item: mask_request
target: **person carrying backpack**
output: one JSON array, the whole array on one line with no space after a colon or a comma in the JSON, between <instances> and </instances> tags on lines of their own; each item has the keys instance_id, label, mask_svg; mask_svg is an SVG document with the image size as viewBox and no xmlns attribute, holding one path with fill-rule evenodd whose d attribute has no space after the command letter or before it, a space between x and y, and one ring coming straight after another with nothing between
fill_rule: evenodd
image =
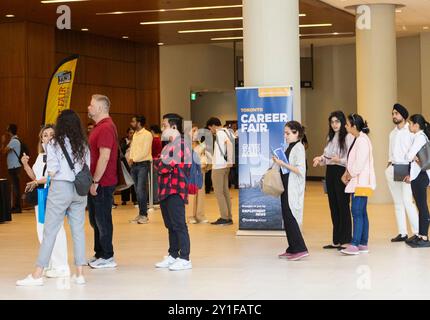
<instances>
[{"instance_id":1,"label":"person carrying backpack","mask_svg":"<svg viewBox=\"0 0 430 320\"><path fill-rule=\"evenodd\" d=\"M2 136L1 147L2 153L7 156L7 162L8 172L10 179L12 187L13 193L13 205L11 209L11 213L21 213L21 202L20 181L19 177L21 172L22 164L20 159L26 150L28 156L28 152L17 136L18 128L16 124L10 124L7 128L7 133ZM10 139L8 144L6 146L6 142L8 138Z\"/></svg>"},{"instance_id":2,"label":"person carrying backpack","mask_svg":"<svg viewBox=\"0 0 430 320\"><path fill-rule=\"evenodd\" d=\"M198 127L194 126L192 130L193 159L190 172L189 203L187 208L190 213L189 224L201 224L208 223L208 220L205 215L205 195L206 195L204 187L205 183L205 173L209 166L205 142L200 142L198 135Z\"/></svg>"},{"instance_id":3,"label":"person carrying backpack","mask_svg":"<svg viewBox=\"0 0 430 320\"><path fill-rule=\"evenodd\" d=\"M161 212L164 222L169 234L169 246L168 255L160 262L156 263L155 267L177 271L187 270L192 268L192 264L190 260L190 238L186 222L185 209L185 205L188 201L189 188L188 184L190 177L192 151L190 145L185 143L183 135L183 118L176 114L168 114L163 116L162 129L162 140L169 143L163 148L160 158L155 161L155 167L159 174L158 181L158 187Z\"/></svg>"},{"instance_id":4,"label":"person carrying backpack","mask_svg":"<svg viewBox=\"0 0 430 320\"><path fill-rule=\"evenodd\" d=\"M220 119L216 118L210 118L207 122L208 129L216 136L215 140L213 156L212 175L212 181L220 212L221 217L216 221L211 223L213 225L233 225L232 214L232 207L228 181L230 169L232 167L234 158L233 154L234 152L234 138L228 130L222 127Z\"/></svg>"}]
</instances>

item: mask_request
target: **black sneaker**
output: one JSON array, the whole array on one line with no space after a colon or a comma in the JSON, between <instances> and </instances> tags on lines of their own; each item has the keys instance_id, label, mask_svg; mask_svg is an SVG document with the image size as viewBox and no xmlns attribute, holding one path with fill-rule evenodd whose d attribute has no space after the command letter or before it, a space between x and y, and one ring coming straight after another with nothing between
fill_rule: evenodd
<instances>
[{"instance_id":1,"label":"black sneaker","mask_svg":"<svg viewBox=\"0 0 430 320\"><path fill-rule=\"evenodd\" d=\"M411 237L406 240L405 243L408 244L415 241L417 238L420 238L416 235L415 235Z\"/></svg>"},{"instance_id":2,"label":"black sneaker","mask_svg":"<svg viewBox=\"0 0 430 320\"><path fill-rule=\"evenodd\" d=\"M211 223L213 225L229 225L233 224L232 220L222 219L224 218L220 218L216 221Z\"/></svg>"},{"instance_id":3,"label":"black sneaker","mask_svg":"<svg viewBox=\"0 0 430 320\"><path fill-rule=\"evenodd\" d=\"M421 238L417 237L413 242L407 244L413 248L426 248L430 247L430 242L429 240L425 240Z\"/></svg>"},{"instance_id":4,"label":"black sneaker","mask_svg":"<svg viewBox=\"0 0 430 320\"><path fill-rule=\"evenodd\" d=\"M406 235L407 236L402 236L400 233L398 236L392 239L391 238L391 242L406 242L404 241L408 240L408 236Z\"/></svg>"}]
</instances>

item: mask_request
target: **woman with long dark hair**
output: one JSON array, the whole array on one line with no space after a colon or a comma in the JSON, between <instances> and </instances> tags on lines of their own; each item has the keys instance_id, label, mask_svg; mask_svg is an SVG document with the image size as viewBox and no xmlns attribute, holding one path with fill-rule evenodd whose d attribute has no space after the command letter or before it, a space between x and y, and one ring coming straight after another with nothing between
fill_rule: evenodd
<instances>
[{"instance_id":1,"label":"woman with long dark hair","mask_svg":"<svg viewBox=\"0 0 430 320\"><path fill-rule=\"evenodd\" d=\"M286 124L284 131L284 135L287 142L289 144L285 154L288 164L274 156L272 160L281 167L287 168L289 172L285 174L281 174L284 190L281 196L281 204L285 230L289 246L287 250L278 256L280 258L285 258L291 261L299 260L309 255L308 250L304 241L300 228L300 222L303 216L304 198L306 178L306 163L305 148L301 141L303 139L305 131L304 127L298 121L291 121Z\"/></svg>"},{"instance_id":2,"label":"woman with long dark hair","mask_svg":"<svg viewBox=\"0 0 430 320\"><path fill-rule=\"evenodd\" d=\"M38 155L32 167L30 167L29 162L30 157L28 155L24 154L21 161L26 172L32 181L27 183L27 188L30 190L45 186L47 182L46 147L50 140L53 138L55 130L53 125L48 124L42 127L39 134ZM49 278L55 278L69 276L70 272L68 262L67 239L64 227L62 225L57 235L51 258L50 265L45 271L45 275ZM39 216L39 206L36 204L35 209L37 232L39 242L42 243L43 238L44 222Z\"/></svg>"},{"instance_id":3,"label":"woman with long dark hair","mask_svg":"<svg viewBox=\"0 0 430 320\"><path fill-rule=\"evenodd\" d=\"M345 249L340 252L346 255L357 255L363 253L368 253L369 223L367 209L368 198L376 187L376 177L374 168L373 147L368 135L370 131L366 121L359 114L352 114L348 116L346 126L347 131L354 136L354 140L347 155L347 169L342 179L346 185L345 192L352 195L352 201L351 208L353 219L353 237L350 245Z\"/></svg>"},{"instance_id":4,"label":"woman with long dark hair","mask_svg":"<svg viewBox=\"0 0 430 320\"><path fill-rule=\"evenodd\" d=\"M413 248L430 247L430 243L428 238L429 220L429 210L427 200L427 189L430 183L430 170L425 171L421 169L417 155L420 150L427 144L430 138L430 125L423 116L419 114L414 114L409 119L409 128L411 132L415 134L413 143L407 155L407 160L411 162L410 176L406 177L406 181L411 183L412 192L419 212L419 234L414 236L406 241L409 246Z\"/></svg>"},{"instance_id":5,"label":"woman with long dark hair","mask_svg":"<svg viewBox=\"0 0 430 320\"><path fill-rule=\"evenodd\" d=\"M350 195L345 193L345 185L341 179L345 171L347 163L347 154L354 138L347 131L345 127L346 123L346 117L342 111L335 111L330 114L328 121L329 123L329 131L326 146L322 155L314 158L313 163L313 167L322 166L326 166L326 176L325 178L333 227L332 244L323 247L326 249L343 249L342 245L350 243L352 238L352 225L350 207Z\"/></svg>"},{"instance_id":6,"label":"woman with long dark hair","mask_svg":"<svg viewBox=\"0 0 430 320\"><path fill-rule=\"evenodd\" d=\"M73 110L63 110L59 116L55 128L55 136L47 146L47 173L52 178L47 200L43 239L40 248L35 271L24 279L16 281L18 286L38 286L43 285L43 270L48 267L57 235L61 227L66 211L71 230L74 247L74 255L77 272L72 281L77 284L86 284L83 275L83 266L87 265L85 250L85 235L84 231L85 217L85 209L87 202L87 196L79 196L74 185L75 177L86 165L90 166L90 157L87 139L78 116ZM63 147L71 159L75 170L71 169L63 152Z\"/></svg>"}]
</instances>

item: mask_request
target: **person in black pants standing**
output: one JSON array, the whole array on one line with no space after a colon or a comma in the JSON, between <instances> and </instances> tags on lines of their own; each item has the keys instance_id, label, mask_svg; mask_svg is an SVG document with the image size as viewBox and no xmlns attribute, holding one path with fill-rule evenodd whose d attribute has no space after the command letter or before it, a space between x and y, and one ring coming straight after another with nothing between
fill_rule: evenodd
<instances>
[{"instance_id":1,"label":"person in black pants standing","mask_svg":"<svg viewBox=\"0 0 430 320\"><path fill-rule=\"evenodd\" d=\"M427 189L430 183L430 170L425 171L421 169L419 161L417 157L418 152L427 144L430 138L430 125L422 115L417 114L410 117L409 122L409 128L411 132L415 134L413 143L407 155L407 160L411 162L410 176L405 178L406 181L411 183L412 192L419 212L419 234L414 236L406 241L406 244L413 248L417 248L430 247L430 242L428 238L429 221L430 215L427 200Z\"/></svg>"},{"instance_id":2,"label":"person in black pants standing","mask_svg":"<svg viewBox=\"0 0 430 320\"><path fill-rule=\"evenodd\" d=\"M346 117L342 111L335 111L329 115L329 131L326 145L323 155L313 158L313 167L326 165L326 183L332 222L333 226L332 244L322 247L325 249L344 249L341 245L350 243L352 239L352 226L350 206L350 195L345 192L345 185L341 179L346 169L348 151L354 141L354 137L348 134L345 127L346 123Z\"/></svg>"},{"instance_id":3,"label":"person in black pants standing","mask_svg":"<svg viewBox=\"0 0 430 320\"><path fill-rule=\"evenodd\" d=\"M7 161L8 173L11 181L14 198L14 204L10 211L13 213L21 213L21 203L20 182L19 177L22 167L20 157L22 145L17 135L18 129L17 125L13 124L10 124L7 129L7 134L2 136L1 143L1 149L3 154L7 155ZM5 146L7 138L9 135L10 140L7 146Z\"/></svg>"},{"instance_id":4,"label":"person in black pants standing","mask_svg":"<svg viewBox=\"0 0 430 320\"><path fill-rule=\"evenodd\" d=\"M284 175L282 169L280 171L284 187L284 191L281 197L281 204L285 230L289 246L287 250L278 256L280 258L285 258L291 261L299 260L309 255L308 251L303 238L298 221L302 221L303 212L305 185L306 169L305 150L301 140L304 135L304 127L296 121L291 121L286 124L284 133L286 140L289 145L285 153L288 164L274 156L273 161L281 167L289 170Z\"/></svg>"}]
</instances>

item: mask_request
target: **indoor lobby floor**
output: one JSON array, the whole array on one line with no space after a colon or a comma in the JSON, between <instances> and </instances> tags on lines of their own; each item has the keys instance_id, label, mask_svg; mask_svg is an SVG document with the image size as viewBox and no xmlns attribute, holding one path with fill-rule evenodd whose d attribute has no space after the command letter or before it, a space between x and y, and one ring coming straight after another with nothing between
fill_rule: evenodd
<instances>
[{"instance_id":1,"label":"indoor lobby floor","mask_svg":"<svg viewBox=\"0 0 430 320\"><path fill-rule=\"evenodd\" d=\"M83 286L72 284L66 279L47 279L43 287L16 287L14 282L32 272L38 249L34 212L30 211L13 215L13 222L0 225L0 299L135 299L144 300L157 299L166 300L201 299L222 300L299 299L430 299L430 249L411 249L403 243L390 244L390 239L396 235L394 212L391 205L369 205L370 231L370 253L357 256L342 256L339 252L322 250L322 246L330 243L331 225L326 197L322 192L322 183L312 182L307 185L304 219L304 236L311 255L300 262L292 262L278 259L277 255L286 249L286 237L237 237L237 191L232 191L235 225L226 227L203 225L190 225L192 270L179 272L155 269L153 265L167 253L167 234L159 211L150 214L150 223L146 225L129 224L129 219L135 218L136 210L132 205L120 206L113 211L114 221L114 247L118 269L100 270L85 269L87 284ZM217 206L213 193L207 197L207 215L211 221L217 218ZM92 256L93 231L87 222L86 229L88 257ZM73 262L72 247L68 225L69 262Z\"/></svg>"}]
</instances>

